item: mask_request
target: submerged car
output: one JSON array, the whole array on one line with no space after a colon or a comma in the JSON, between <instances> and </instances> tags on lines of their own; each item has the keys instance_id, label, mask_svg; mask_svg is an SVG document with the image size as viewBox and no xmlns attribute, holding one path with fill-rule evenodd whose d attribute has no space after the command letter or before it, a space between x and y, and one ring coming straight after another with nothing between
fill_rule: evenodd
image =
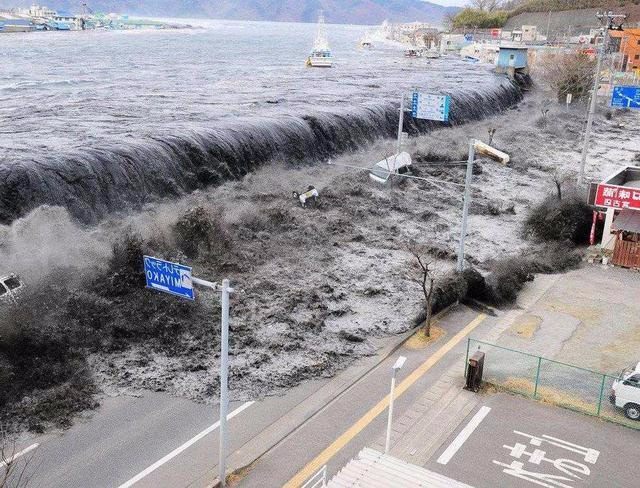
<instances>
[{"instance_id":1,"label":"submerged car","mask_svg":"<svg viewBox=\"0 0 640 488\"><path fill-rule=\"evenodd\" d=\"M405 174L410 172L412 162L410 154L406 152L401 152L401 153L393 155L378 162L370 171L369 175L372 180L385 184L391 176L396 173L399 174Z\"/></svg>"},{"instance_id":2,"label":"submerged car","mask_svg":"<svg viewBox=\"0 0 640 488\"><path fill-rule=\"evenodd\" d=\"M22 282L18 276L14 274L10 274L0 278L0 300L4 301L8 300L9 301L15 302L17 299L23 286Z\"/></svg>"},{"instance_id":3,"label":"submerged car","mask_svg":"<svg viewBox=\"0 0 640 488\"><path fill-rule=\"evenodd\" d=\"M617 407L624 410L625 415L630 419L635 420L640 420L640 361L636 364L624 369L613 383L610 398L611 403Z\"/></svg>"}]
</instances>

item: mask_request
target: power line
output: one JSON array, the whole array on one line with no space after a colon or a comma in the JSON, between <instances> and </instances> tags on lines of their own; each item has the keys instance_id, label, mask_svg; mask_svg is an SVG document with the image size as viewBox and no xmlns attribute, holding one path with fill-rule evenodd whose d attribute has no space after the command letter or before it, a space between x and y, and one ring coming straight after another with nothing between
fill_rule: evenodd
<instances>
[{"instance_id":1,"label":"power line","mask_svg":"<svg viewBox=\"0 0 640 488\"><path fill-rule=\"evenodd\" d=\"M446 184L461 187L466 186L463 184L451 182L445 180L441 180L433 178L428 178L411 175L395 173L387 170L390 175L397 176L405 178L414 179L427 182L434 185L438 187L437 183ZM371 168L330 162L327 164L331 165L344 167L366 171L371 171Z\"/></svg>"}]
</instances>

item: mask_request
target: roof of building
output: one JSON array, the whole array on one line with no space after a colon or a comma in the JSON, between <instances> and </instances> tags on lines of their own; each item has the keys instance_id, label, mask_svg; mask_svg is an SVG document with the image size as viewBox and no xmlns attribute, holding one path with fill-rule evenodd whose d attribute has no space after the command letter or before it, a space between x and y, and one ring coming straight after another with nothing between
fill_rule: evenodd
<instances>
[{"instance_id":1,"label":"roof of building","mask_svg":"<svg viewBox=\"0 0 640 488\"><path fill-rule=\"evenodd\" d=\"M623 209L614 221L612 225L612 229L616 231L624 231L634 233L640 233L640 211L631 209Z\"/></svg>"},{"instance_id":2,"label":"roof of building","mask_svg":"<svg viewBox=\"0 0 640 488\"><path fill-rule=\"evenodd\" d=\"M327 484L327 488L344 488L348 487L377 488L387 488L391 486L398 488L472 488L467 485L421 467L412 465L401 460L381 453L369 448L365 448L359 454L357 458L352 460Z\"/></svg>"}]
</instances>

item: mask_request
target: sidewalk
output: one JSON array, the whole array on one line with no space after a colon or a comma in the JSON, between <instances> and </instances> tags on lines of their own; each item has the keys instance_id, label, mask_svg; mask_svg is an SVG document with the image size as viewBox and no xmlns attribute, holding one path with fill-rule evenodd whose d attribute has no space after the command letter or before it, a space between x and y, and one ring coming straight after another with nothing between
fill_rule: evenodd
<instances>
[{"instance_id":1,"label":"sidewalk","mask_svg":"<svg viewBox=\"0 0 640 488\"><path fill-rule=\"evenodd\" d=\"M425 466L434 454L474 409L482 399L480 395L463 389L465 383L464 372L465 354L459 356L459 360L441 376L435 384L430 388L400 417L393 420L390 455L417 466ZM513 324L514 320L522 314L522 309L530 309L558 280L560 275L541 275L524 289L517 302L517 307L503 314L496 325L487 334L478 338L488 342L495 342ZM383 433L371 447L380 452L384 452L386 433Z\"/></svg>"}]
</instances>

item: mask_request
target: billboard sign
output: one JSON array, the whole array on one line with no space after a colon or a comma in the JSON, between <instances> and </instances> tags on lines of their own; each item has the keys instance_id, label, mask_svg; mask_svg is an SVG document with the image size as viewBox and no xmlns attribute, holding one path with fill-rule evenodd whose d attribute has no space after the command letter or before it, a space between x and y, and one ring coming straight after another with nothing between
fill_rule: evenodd
<instances>
[{"instance_id":1,"label":"billboard sign","mask_svg":"<svg viewBox=\"0 0 640 488\"><path fill-rule=\"evenodd\" d=\"M144 269L147 287L153 289L192 300L194 300L194 293L192 277L192 268L190 267L148 256L144 256Z\"/></svg>"},{"instance_id":2,"label":"billboard sign","mask_svg":"<svg viewBox=\"0 0 640 488\"><path fill-rule=\"evenodd\" d=\"M611 106L615 108L625 108L640 109L640 86L614 86L612 92Z\"/></svg>"},{"instance_id":3,"label":"billboard sign","mask_svg":"<svg viewBox=\"0 0 640 488\"><path fill-rule=\"evenodd\" d=\"M445 122L449 120L449 115L451 99L449 95L439 95L420 93L416 91L413 93L412 102L412 116L415 118L439 121Z\"/></svg>"},{"instance_id":4,"label":"billboard sign","mask_svg":"<svg viewBox=\"0 0 640 488\"><path fill-rule=\"evenodd\" d=\"M635 188L604 184L598 184L595 199L595 205L599 206L619 209L628 208L640 210L640 188Z\"/></svg>"}]
</instances>

